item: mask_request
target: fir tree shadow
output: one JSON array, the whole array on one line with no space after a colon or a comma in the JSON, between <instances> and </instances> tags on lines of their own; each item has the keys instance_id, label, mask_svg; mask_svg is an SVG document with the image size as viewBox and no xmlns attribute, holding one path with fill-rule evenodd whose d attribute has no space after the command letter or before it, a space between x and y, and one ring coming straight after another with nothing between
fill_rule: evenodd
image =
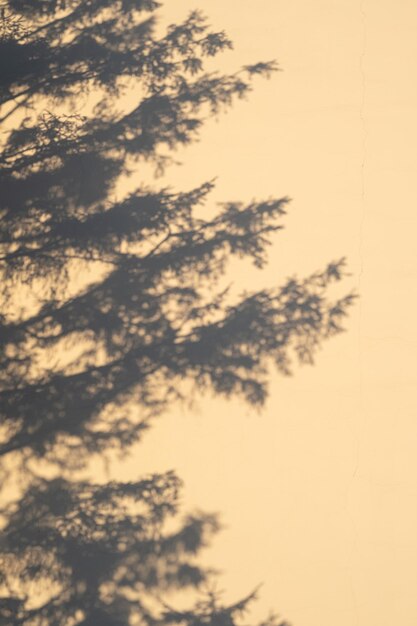
<instances>
[{"instance_id":1,"label":"fir tree shadow","mask_svg":"<svg viewBox=\"0 0 417 626\"><path fill-rule=\"evenodd\" d=\"M343 321L354 297L350 294L332 302L328 287L344 277L343 259L301 279L292 277L279 287L238 294L224 287L231 258L246 258L262 269L273 234L282 229L288 198L223 203L210 218L203 207L210 199L213 181L184 192L138 184L135 191L120 198L117 187L128 172L146 162L162 173L177 149L194 141L205 119L227 108L250 92L253 78L277 70L275 62L251 64L230 75L205 70L206 61L232 46L225 33L212 31L198 11L160 36L154 17L159 3L149 0L37 0L7 0L0 14L0 120L5 131L0 154L0 271L4 296L0 324L0 464L27 475L21 495L2 512L4 522L0 545L1 575L0 624L36 626L125 626L129 624L207 626L234 626L255 595L227 607L212 593L185 612L168 607L164 596L172 591L203 587L211 576L194 559L219 524L214 515L193 515L170 530L170 518L177 519L179 482L173 473L151 476L133 483L98 484L75 479L75 470L87 467L93 454L103 456L110 450L128 451L155 419L186 394L208 390L227 397L240 396L253 407L265 404L271 363L284 375L291 374L293 362L310 363L322 342L342 331ZM88 114L77 112L80 96L96 99ZM19 309L19 293L31 291L35 302ZM136 95L128 109L121 105L125 92L133 87ZM47 461L57 477L47 480L38 468Z\"/></svg>"}]
</instances>

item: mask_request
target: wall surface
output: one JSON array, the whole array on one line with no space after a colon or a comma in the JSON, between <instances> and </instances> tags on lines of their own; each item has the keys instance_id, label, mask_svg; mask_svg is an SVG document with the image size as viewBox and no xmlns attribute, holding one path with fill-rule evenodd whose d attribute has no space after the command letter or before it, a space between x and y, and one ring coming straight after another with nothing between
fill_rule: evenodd
<instances>
[{"instance_id":1,"label":"wall surface","mask_svg":"<svg viewBox=\"0 0 417 626\"><path fill-rule=\"evenodd\" d=\"M306 275L332 260L346 255L351 273L343 288L357 290L361 297L347 323L347 332L324 346L314 367L297 368L293 377L285 379L273 373L269 401L262 414L255 414L239 403L201 398L198 411L178 410L160 420L134 455L119 467L118 473L131 477L149 470L176 469L185 482L184 507L220 511L225 527L206 554L206 561L223 570L227 599L238 599L259 583L265 582L253 614L260 618L273 608L297 626L414 626L417 622L417 459L416 362L417 358L416 293L417 259L415 248L417 191L415 180L417 135L415 61L417 57L417 6L412 0L257 0L211 0L204 9L213 25L228 32L235 43L235 50L222 56L221 69L231 69L245 63L276 58L283 70L268 81L258 81L251 97L205 127L200 142L177 155L184 165L171 168L166 177L174 187L184 190L215 176L219 177L213 201L288 195L293 198L283 231L276 236L268 268L258 272L244 265L233 265L231 279L241 289L273 284L292 274ZM194 0L174 0L163 9L164 20L175 21L202 4Z\"/></svg>"}]
</instances>

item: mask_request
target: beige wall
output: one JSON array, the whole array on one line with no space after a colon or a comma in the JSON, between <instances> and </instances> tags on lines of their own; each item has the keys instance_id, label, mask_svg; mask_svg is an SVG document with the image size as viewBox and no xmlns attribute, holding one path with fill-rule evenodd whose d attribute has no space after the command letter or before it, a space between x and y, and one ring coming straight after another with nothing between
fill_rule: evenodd
<instances>
[{"instance_id":1,"label":"beige wall","mask_svg":"<svg viewBox=\"0 0 417 626\"><path fill-rule=\"evenodd\" d=\"M199 413L178 411L160 421L132 458L119 469L126 476L149 470L176 468L185 481L185 506L221 511L226 528L207 554L207 561L224 570L223 582L229 599L237 599L263 580L262 598L253 612L259 617L274 607L297 626L414 626L417 622L417 529L416 294L417 255L415 251L417 195L415 179L417 135L416 111L417 7L411 0L210 0L204 8L214 26L225 28L235 42L235 52L225 54L222 69L261 59L277 58L284 71L268 82L259 82L249 101L236 105L230 113L207 125L200 144L181 153L184 166L170 169L168 180L181 190L218 175L217 199L248 199L287 194L293 198L285 230L276 238L269 267L260 274L243 266L233 268L233 281L247 287L263 281L268 285L293 272L306 274L345 254L353 276L345 283L360 292L361 300L347 323L348 332L324 347L314 368L301 368L291 380L273 375L269 404L260 416L239 404L203 399ZM191 0L166 1L165 13L172 22L203 3Z\"/></svg>"}]
</instances>

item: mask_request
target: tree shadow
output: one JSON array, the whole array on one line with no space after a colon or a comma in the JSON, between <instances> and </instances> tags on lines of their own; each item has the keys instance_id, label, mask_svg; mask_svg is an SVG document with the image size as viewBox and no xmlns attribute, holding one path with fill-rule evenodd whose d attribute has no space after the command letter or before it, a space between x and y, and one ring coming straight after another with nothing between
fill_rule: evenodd
<instances>
[{"instance_id":1,"label":"tree shadow","mask_svg":"<svg viewBox=\"0 0 417 626\"><path fill-rule=\"evenodd\" d=\"M233 626L255 595L227 607L211 592L187 611L172 610L162 598L168 591L202 587L210 576L194 559L219 524L215 516L198 513L169 531L169 521L177 515L179 482L173 473L152 476L133 483L75 481L75 470L87 467L93 454L103 456L110 450L128 451L158 416L183 398L185 382L188 394L207 389L225 397L240 396L251 405L262 406L267 396L271 363L284 375L290 375L293 362L310 363L322 342L338 333L355 296L350 294L333 302L328 297L330 285L344 278L343 259L303 279L289 278L282 286L234 295L225 285L228 263L233 257L250 259L259 269L264 266L272 236L281 229L289 198L223 203L212 218L202 210L215 183L207 182L185 193L139 185L134 192L121 198L117 188L128 172L146 162L162 173L177 148L195 141L205 120L250 93L253 78L277 70L275 62L253 64L229 75L205 71L205 62L232 45L224 33L212 31L198 11L158 36L154 14L159 4L151 0L47 0L7 0L0 14L0 120L6 129L0 153L0 272L3 289L3 311L0 315L0 465L26 477L21 494L3 510L3 531L0 543L1 575L0 623L33 626L120 626L134 623ZM84 116L77 109L81 95L96 99ZM19 304L21 289L30 290L36 304ZM121 105L125 92L133 88L135 99L128 110ZM55 478L42 478L40 468L45 461L53 468ZM67 354L64 365L51 356Z\"/></svg>"}]
</instances>

